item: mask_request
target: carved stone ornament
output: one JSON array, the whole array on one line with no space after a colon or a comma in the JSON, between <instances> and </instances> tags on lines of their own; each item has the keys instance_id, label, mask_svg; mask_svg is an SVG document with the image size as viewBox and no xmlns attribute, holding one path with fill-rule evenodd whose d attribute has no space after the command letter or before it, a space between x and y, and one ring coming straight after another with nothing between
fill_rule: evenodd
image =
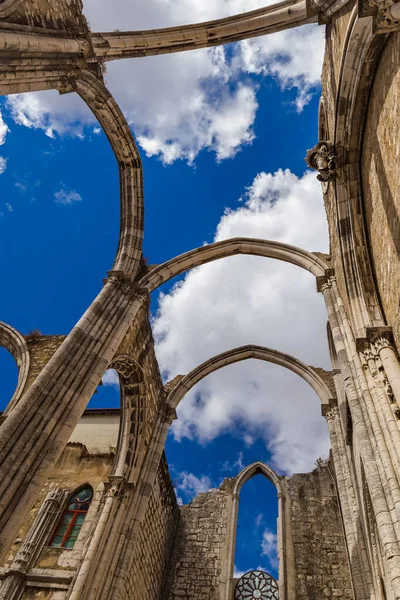
<instances>
[{"instance_id":1,"label":"carved stone ornament","mask_svg":"<svg viewBox=\"0 0 400 600\"><path fill-rule=\"evenodd\" d=\"M328 141L321 140L311 149L307 151L307 154L305 160L308 166L313 169L318 171L317 179L325 186L324 192L329 182L333 179L336 172L336 156L334 146Z\"/></svg>"}]
</instances>

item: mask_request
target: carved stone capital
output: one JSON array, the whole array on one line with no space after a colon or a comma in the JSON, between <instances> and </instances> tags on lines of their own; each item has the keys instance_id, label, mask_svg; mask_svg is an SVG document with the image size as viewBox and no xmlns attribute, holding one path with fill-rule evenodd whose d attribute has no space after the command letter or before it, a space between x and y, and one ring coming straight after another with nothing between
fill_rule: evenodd
<instances>
[{"instance_id":1,"label":"carved stone capital","mask_svg":"<svg viewBox=\"0 0 400 600\"><path fill-rule=\"evenodd\" d=\"M177 419L177 414L175 408L172 407L168 404L164 404L162 408L163 414L163 422L169 424L167 425L171 425L173 421Z\"/></svg>"},{"instance_id":2,"label":"carved stone capital","mask_svg":"<svg viewBox=\"0 0 400 600\"><path fill-rule=\"evenodd\" d=\"M149 296L148 288L140 287L138 283L133 281L131 278L125 276L124 272L116 270L112 270L107 272L107 278L103 280L104 284L108 283L112 283L118 287L123 293L128 294L142 295Z\"/></svg>"},{"instance_id":3,"label":"carved stone capital","mask_svg":"<svg viewBox=\"0 0 400 600\"><path fill-rule=\"evenodd\" d=\"M308 150L305 159L308 166L318 172L317 179L323 184L325 192L329 182L332 180L336 173L337 163L335 150L333 145L331 142L324 140L320 140L314 147Z\"/></svg>"},{"instance_id":4,"label":"carved stone capital","mask_svg":"<svg viewBox=\"0 0 400 600\"><path fill-rule=\"evenodd\" d=\"M328 404L324 404L321 406L321 410L322 416L326 418L327 421L333 418L337 415L339 410L337 400L336 398L330 398L329 401L329 406Z\"/></svg>"},{"instance_id":5,"label":"carved stone capital","mask_svg":"<svg viewBox=\"0 0 400 600\"><path fill-rule=\"evenodd\" d=\"M387 348L395 349L393 338L392 327L366 327L366 335L368 340L373 346L376 352L379 353L382 349Z\"/></svg>"},{"instance_id":6,"label":"carved stone capital","mask_svg":"<svg viewBox=\"0 0 400 600\"><path fill-rule=\"evenodd\" d=\"M331 420L336 418L339 414L339 408L336 406L332 407L329 407L329 410L327 410L326 414L323 415L328 422Z\"/></svg>"},{"instance_id":7,"label":"carved stone capital","mask_svg":"<svg viewBox=\"0 0 400 600\"><path fill-rule=\"evenodd\" d=\"M363 357L367 362L372 359L375 359L375 354L371 345L370 341L365 337L361 338L356 338L356 345L357 351L363 355Z\"/></svg>"},{"instance_id":8,"label":"carved stone capital","mask_svg":"<svg viewBox=\"0 0 400 600\"><path fill-rule=\"evenodd\" d=\"M326 269L325 274L322 276L318 276L316 277L316 281L317 291L323 293L327 288L328 290L331 286L332 280L334 280L334 269Z\"/></svg>"}]
</instances>

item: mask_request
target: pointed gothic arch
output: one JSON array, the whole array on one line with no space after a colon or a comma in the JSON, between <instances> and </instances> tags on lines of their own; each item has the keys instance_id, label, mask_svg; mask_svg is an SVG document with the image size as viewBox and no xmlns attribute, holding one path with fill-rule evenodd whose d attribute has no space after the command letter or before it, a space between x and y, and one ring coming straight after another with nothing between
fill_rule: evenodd
<instances>
[{"instance_id":1,"label":"pointed gothic arch","mask_svg":"<svg viewBox=\"0 0 400 600\"><path fill-rule=\"evenodd\" d=\"M186 393L197 383L202 379L211 373L230 364L250 359L258 359L285 367L301 377L312 387L321 400L323 410L329 408L331 400L333 399L334 395L325 382L313 367L309 366L292 356L276 350L261 346L253 345L241 346L215 356L204 362L183 377L171 391L167 398L167 403L171 408L175 409Z\"/></svg>"},{"instance_id":2,"label":"pointed gothic arch","mask_svg":"<svg viewBox=\"0 0 400 600\"><path fill-rule=\"evenodd\" d=\"M16 389L3 414L8 414L16 406L24 391L29 373L30 361L30 353L25 338L16 329L5 323L0 321L0 346L6 349L14 358L18 368L18 380Z\"/></svg>"},{"instance_id":3,"label":"pointed gothic arch","mask_svg":"<svg viewBox=\"0 0 400 600\"><path fill-rule=\"evenodd\" d=\"M293 569L287 568L294 554L291 532L285 515L286 497L284 488L281 483L281 479L274 470L265 463L257 461L244 468L233 480L231 495L231 504L228 519L228 559L226 563L226 572L222 575L226 583L223 600L229 600L233 599L234 579L234 564L236 541L236 532L239 508L240 492L244 484L256 475L262 474L276 487L278 502L278 525L277 529L279 568L279 594L280 600L295 600L295 583L293 579Z\"/></svg>"},{"instance_id":4,"label":"pointed gothic arch","mask_svg":"<svg viewBox=\"0 0 400 600\"><path fill-rule=\"evenodd\" d=\"M326 263L317 255L295 246L279 242L252 238L239 237L216 242L187 252L157 266L139 280L139 285L150 293L167 281L184 272L212 261L237 255L253 255L276 259L293 264L310 272L317 278L323 278L333 272Z\"/></svg>"},{"instance_id":5,"label":"pointed gothic arch","mask_svg":"<svg viewBox=\"0 0 400 600\"><path fill-rule=\"evenodd\" d=\"M114 477L122 477L131 483L136 482L140 468L141 463L140 459L145 441L146 429L146 389L143 371L139 364L128 355L124 354L115 357L108 368L114 369L118 374L120 382L121 406L121 415L115 460L110 474Z\"/></svg>"}]
</instances>

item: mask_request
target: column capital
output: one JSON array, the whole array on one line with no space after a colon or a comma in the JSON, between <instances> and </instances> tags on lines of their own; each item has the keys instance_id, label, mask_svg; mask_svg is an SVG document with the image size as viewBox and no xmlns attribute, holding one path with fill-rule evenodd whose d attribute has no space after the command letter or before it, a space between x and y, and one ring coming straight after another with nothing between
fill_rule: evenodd
<instances>
[{"instance_id":1,"label":"column capital","mask_svg":"<svg viewBox=\"0 0 400 600\"><path fill-rule=\"evenodd\" d=\"M164 423L169 423L167 424L171 425L173 421L177 419L177 416L176 409L166 403L164 403L161 409L163 414L162 415L162 419Z\"/></svg>"},{"instance_id":2,"label":"column capital","mask_svg":"<svg viewBox=\"0 0 400 600\"><path fill-rule=\"evenodd\" d=\"M378 354L383 348L390 348L395 349L395 344L394 344L392 328L388 326L384 326L380 327L366 327L366 338L375 349Z\"/></svg>"},{"instance_id":3,"label":"column capital","mask_svg":"<svg viewBox=\"0 0 400 600\"><path fill-rule=\"evenodd\" d=\"M328 421L329 420L338 414L339 409L338 408L337 398L330 398L329 400L329 404L322 404L321 409L322 416Z\"/></svg>"},{"instance_id":4,"label":"column capital","mask_svg":"<svg viewBox=\"0 0 400 600\"><path fill-rule=\"evenodd\" d=\"M129 277L127 277L123 271L117 270L112 270L107 272L107 278L103 279L103 284L112 283L118 287L123 293L128 294L135 293L135 295L143 295L147 297L149 296L149 292L147 288L143 287L140 287L138 283L134 281Z\"/></svg>"},{"instance_id":5,"label":"column capital","mask_svg":"<svg viewBox=\"0 0 400 600\"><path fill-rule=\"evenodd\" d=\"M317 291L319 292L323 292L331 286L331 282L334 278L335 273L333 268L328 268L327 270L326 268L324 275L316 277L316 281Z\"/></svg>"}]
</instances>

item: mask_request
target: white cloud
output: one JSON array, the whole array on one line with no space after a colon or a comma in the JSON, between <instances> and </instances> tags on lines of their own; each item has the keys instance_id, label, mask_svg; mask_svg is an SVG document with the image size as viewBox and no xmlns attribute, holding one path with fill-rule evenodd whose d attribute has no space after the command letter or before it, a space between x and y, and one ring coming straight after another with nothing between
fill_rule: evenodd
<instances>
[{"instance_id":1,"label":"white cloud","mask_svg":"<svg viewBox=\"0 0 400 600\"><path fill-rule=\"evenodd\" d=\"M177 491L183 493L187 498L191 499L195 497L200 493L209 491L211 488L211 481L209 477L207 476L196 477L193 473L185 472L181 472L178 476L175 481L175 486Z\"/></svg>"},{"instance_id":2,"label":"white cloud","mask_svg":"<svg viewBox=\"0 0 400 600\"><path fill-rule=\"evenodd\" d=\"M55 193L55 202L60 204L69 205L78 202L82 201L81 195L75 191L62 189Z\"/></svg>"},{"instance_id":3,"label":"white cloud","mask_svg":"<svg viewBox=\"0 0 400 600\"><path fill-rule=\"evenodd\" d=\"M0 145L3 145L5 142L7 133L9 132L9 129L7 125L4 121L1 111L0 112Z\"/></svg>"},{"instance_id":4,"label":"white cloud","mask_svg":"<svg viewBox=\"0 0 400 600\"><path fill-rule=\"evenodd\" d=\"M118 373L113 369L107 369L104 374L102 378L102 381L103 385L108 386L112 386L118 388L120 387L119 378Z\"/></svg>"},{"instance_id":5,"label":"white cloud","mask_svg":"<svg viewBox=\"0 0 400 600\"><path fill-rule=\"evenodd\" d=\"M269 529L264 529L263 536L261 544L262 551L262 555L267 557L269 564L273 569L277 568L279 563L278 559L277 536L274 532Z\"/></svg>"},{"instance_id":6,"label":"white cloud","mask_svg":"<svg viewBox=\"0 0 400 600\"><path fill-rule=\"evenodd\" d=\"M77 94L60 95L55 91L45 91L43 92L17 94L9 96L7 101L7 105L11 112L11 116L16 123L32 129L42 129L48 137L54 138L56 133L62 135L66 134L83 138L83 124L93 122L94 118L90 110Z\"/></svg>"},{"instance_id":7,"label":"white cloud","mask_svg":"<svg viewBox=\"0 0 400 600\"><path fill-rule=\"evenodd\" d=\"M275 76L280 83L282 88L297 88L297 95L295 103L299 113L310 100L312 94L320 80L322 68L322 61L324 45L324 28L312 25L308 25L297 29L284 31L271 35L243 41L240 45L240 51L237 58L242 69L249 73Z\"/></svg>"},{"instance_id":8,"label":"white cloud","mask_svg":"<svg viewBox=\"0 0 400 600\"><path fill-rule=\"evenodd\" d=\"M314 278L307 272L288 264L260 257L237 256L211 263L192 271L166 295L160 296L158 313L153 323L158 361L169 380L179 373L186 373L211 356L243 344L259 344L292 354L308 364L329 367L325 329L327 317L322 297L316 293ZM179 419L172 425L176 440L186 437L206 442L225 432L232 432L248 444L261 438L272 453L272 463L277 469L289 472L304 471L313 468L316 457L326 454L329 445L326 424L320 415L320 402L311 388L300 378L286 369L259 361L251 360L224 368L201 381L186 396L178 408ZM218 224L215 241L240 236L278 240L312 250L327 251L327 226L320 185L309 171L299 178L289 171L280 170L273 174L259 173L244 195L242 206L233 211L227 211Z\"/></svg>"},{"instance_id":9,"label":"white cloud","mask_svg":"<svg viewBox=\"0 0 400 600\"><path fill-rule=\"evenodd\" d=\"M106 82L130 123L141 146L148 156L159 156L167 165L181 158L191 163L202 149L215 152L218 161L232 157L245 145L251 143L254 137L253 126L258 106L257 90L261 77L268 75L275 77L283 89L295 87L297 91L296 109L301 110L319 79L322 66L323 42L323 30L313 25L238 43L228 51L222 47L107 63ZM266 4L261 0L215 0L212 4L199 0L156 0L134 3L129 0L85 0L84 10L93 30L130 29L151 28L213 19L257 8ZM15 122L44 130L51 138L55 133L82 136L84 123L93 125L93 117L75 94L60 95L50 91L11 96L9 102Z\"/></svg>"},{"instance_id":10,"label":"white cloud","mask_svg":"<svg viewBox=\"0 0 400 600\"><path fill-rule=\"evenodd\" d=\"M0 174L4 173L4 172L6 169L7 163L7 159L5 158L0 156Z\"/></svg>"},{"instance_id":11,"label":"white cloud","mask_svg":"<svg viewBox=\"0 0 400 600\"><path fill-rule=\"evenodd\" d=\"M5 205L7 209L9 212L13 212L13 209L11 204L10 203L6 203Z\"/></svg>"}]
</instances>

